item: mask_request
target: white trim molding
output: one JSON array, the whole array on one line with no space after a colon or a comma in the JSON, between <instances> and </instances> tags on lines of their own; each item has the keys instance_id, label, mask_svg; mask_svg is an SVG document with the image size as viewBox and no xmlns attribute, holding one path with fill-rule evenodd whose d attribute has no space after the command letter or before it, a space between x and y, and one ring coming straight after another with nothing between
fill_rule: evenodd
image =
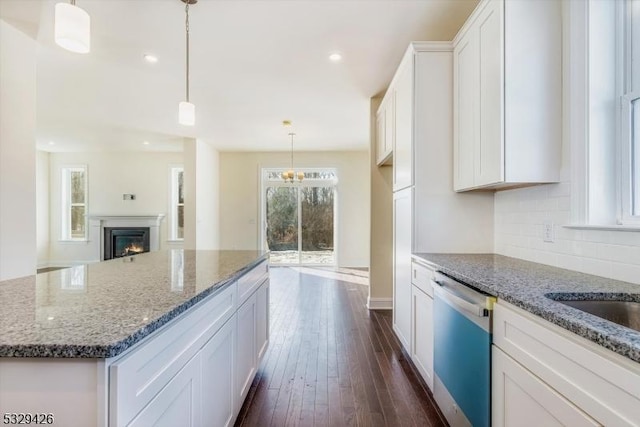
<instances>
[{"instance_id":1,"label":"white trim molding","mask_svg":"<svg viewBox=\"0 0 640 427\"><path fill-rule=\"evenodd\" d=\"M154 215L92 215L88 216L89 222L89 239L91 254L91 259L98 261L104 260L104 252L103 236L105 227L149 227L150 231L150 251L158 251L160 247L160 225L165 216L164 214L156 214Z\"/></svg>"},{"instance_id":2,"label":"white trim molding","mask_svg":"<svg viewBox=\"0 0 640 427\"><path fill-rule=\"evenodd\" d=\"M393 310L393 298L374 298L369 296L367 300L367 308L370 310Z\"/></svg>"}]
</instances>

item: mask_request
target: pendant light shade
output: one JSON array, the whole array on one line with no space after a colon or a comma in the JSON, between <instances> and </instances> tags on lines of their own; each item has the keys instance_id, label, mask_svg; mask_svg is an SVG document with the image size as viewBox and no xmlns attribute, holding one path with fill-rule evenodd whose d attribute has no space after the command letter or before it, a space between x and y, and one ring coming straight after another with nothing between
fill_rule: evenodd
<instances>
[{"instance_id":1,"label":"pendant light shade","mask_svg":"<svg viewBox=\"0 0 640 427\"><path fill-rule=\"evenodd\" d=\"M195 126L195 105L189 102L184 101L179 103L179 124L187 126Z\"/></svg>"},{"instance_id":2,"label":"pendant light shade","mask_svg":"<svg viewBox=\"0 0 640 427\"><path fill-rule=\"evenodd\" d=\"M90 53L90 17L87 12L75 5L75 0L70 3L57 3L55 6L55 13L54 36L56 44L70 51L77 53Z\"/></svg>"}]
</instances>

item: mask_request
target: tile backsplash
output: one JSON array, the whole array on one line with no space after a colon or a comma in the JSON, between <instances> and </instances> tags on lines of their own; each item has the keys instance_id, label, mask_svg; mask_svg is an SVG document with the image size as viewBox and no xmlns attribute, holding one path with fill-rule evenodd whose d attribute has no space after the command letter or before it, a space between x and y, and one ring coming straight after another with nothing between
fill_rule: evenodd
<instances>
[{"instance_id":1,"label":"tile backsplash","mask_svg":"<svg viewBox=\"0 0 640 427\"><path fill-rule=\"evenodd\" d=\"M640 232L626 231L578 230L562 227L570 223L570 196L571 186L569 182L553 184L495 192L495 253L591 274L640 284ZM545 221L553 224L553 242L544 242L543 229Z\"/></svg>"}]
</instances>

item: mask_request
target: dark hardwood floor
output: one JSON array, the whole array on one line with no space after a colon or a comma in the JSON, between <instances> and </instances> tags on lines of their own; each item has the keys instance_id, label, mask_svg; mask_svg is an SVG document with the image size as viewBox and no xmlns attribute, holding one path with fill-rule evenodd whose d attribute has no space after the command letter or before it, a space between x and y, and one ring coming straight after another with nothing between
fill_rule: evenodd
<instances>
[{"instance_id":1,"label":"dark hardwood floor","mask_svg":"<svg viewBox=\"0 0 640 427\"><path fill-rule=\"evenodd\" d=\"M315 268L273 267L271 271L270 336L269 348L266 354L236 422L236 426L441 426L445 425L431 395L392 331L392 311L370 311L365 307L367 294L367 272L358 270L338 270Z\"/></svg>"}]
</instances>

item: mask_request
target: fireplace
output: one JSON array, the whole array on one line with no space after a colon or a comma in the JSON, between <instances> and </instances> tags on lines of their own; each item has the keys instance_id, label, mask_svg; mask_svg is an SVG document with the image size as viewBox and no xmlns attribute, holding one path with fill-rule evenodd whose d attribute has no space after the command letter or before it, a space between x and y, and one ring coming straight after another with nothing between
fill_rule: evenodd
<instances>
[{"instance_id":1,"label":"fireplace","mask_svg":"<svg viewBox=\"0 0 640 427\"><path fill-rule=\"evenodd\" d=\"M134 255L150 251L150 227L104 227L104 260Z\"/></svg>"},{"instance_id":2,"label":"fireplace","mask_svg":"<svg viewBox=\"0 0 640 427\"><path fill-rule=\"evenodd\" d=\"M91 260L100 261L113 258L112 248L113 244L113 240L109 233L105 231L108 229L118 229L122 230L139 229L148 230L148 251L158 251L160 248L160 233L161 223L165 216L164 214L154 214L150 215L89 215L89 248Z\"/></svg>"}]
</instances>

